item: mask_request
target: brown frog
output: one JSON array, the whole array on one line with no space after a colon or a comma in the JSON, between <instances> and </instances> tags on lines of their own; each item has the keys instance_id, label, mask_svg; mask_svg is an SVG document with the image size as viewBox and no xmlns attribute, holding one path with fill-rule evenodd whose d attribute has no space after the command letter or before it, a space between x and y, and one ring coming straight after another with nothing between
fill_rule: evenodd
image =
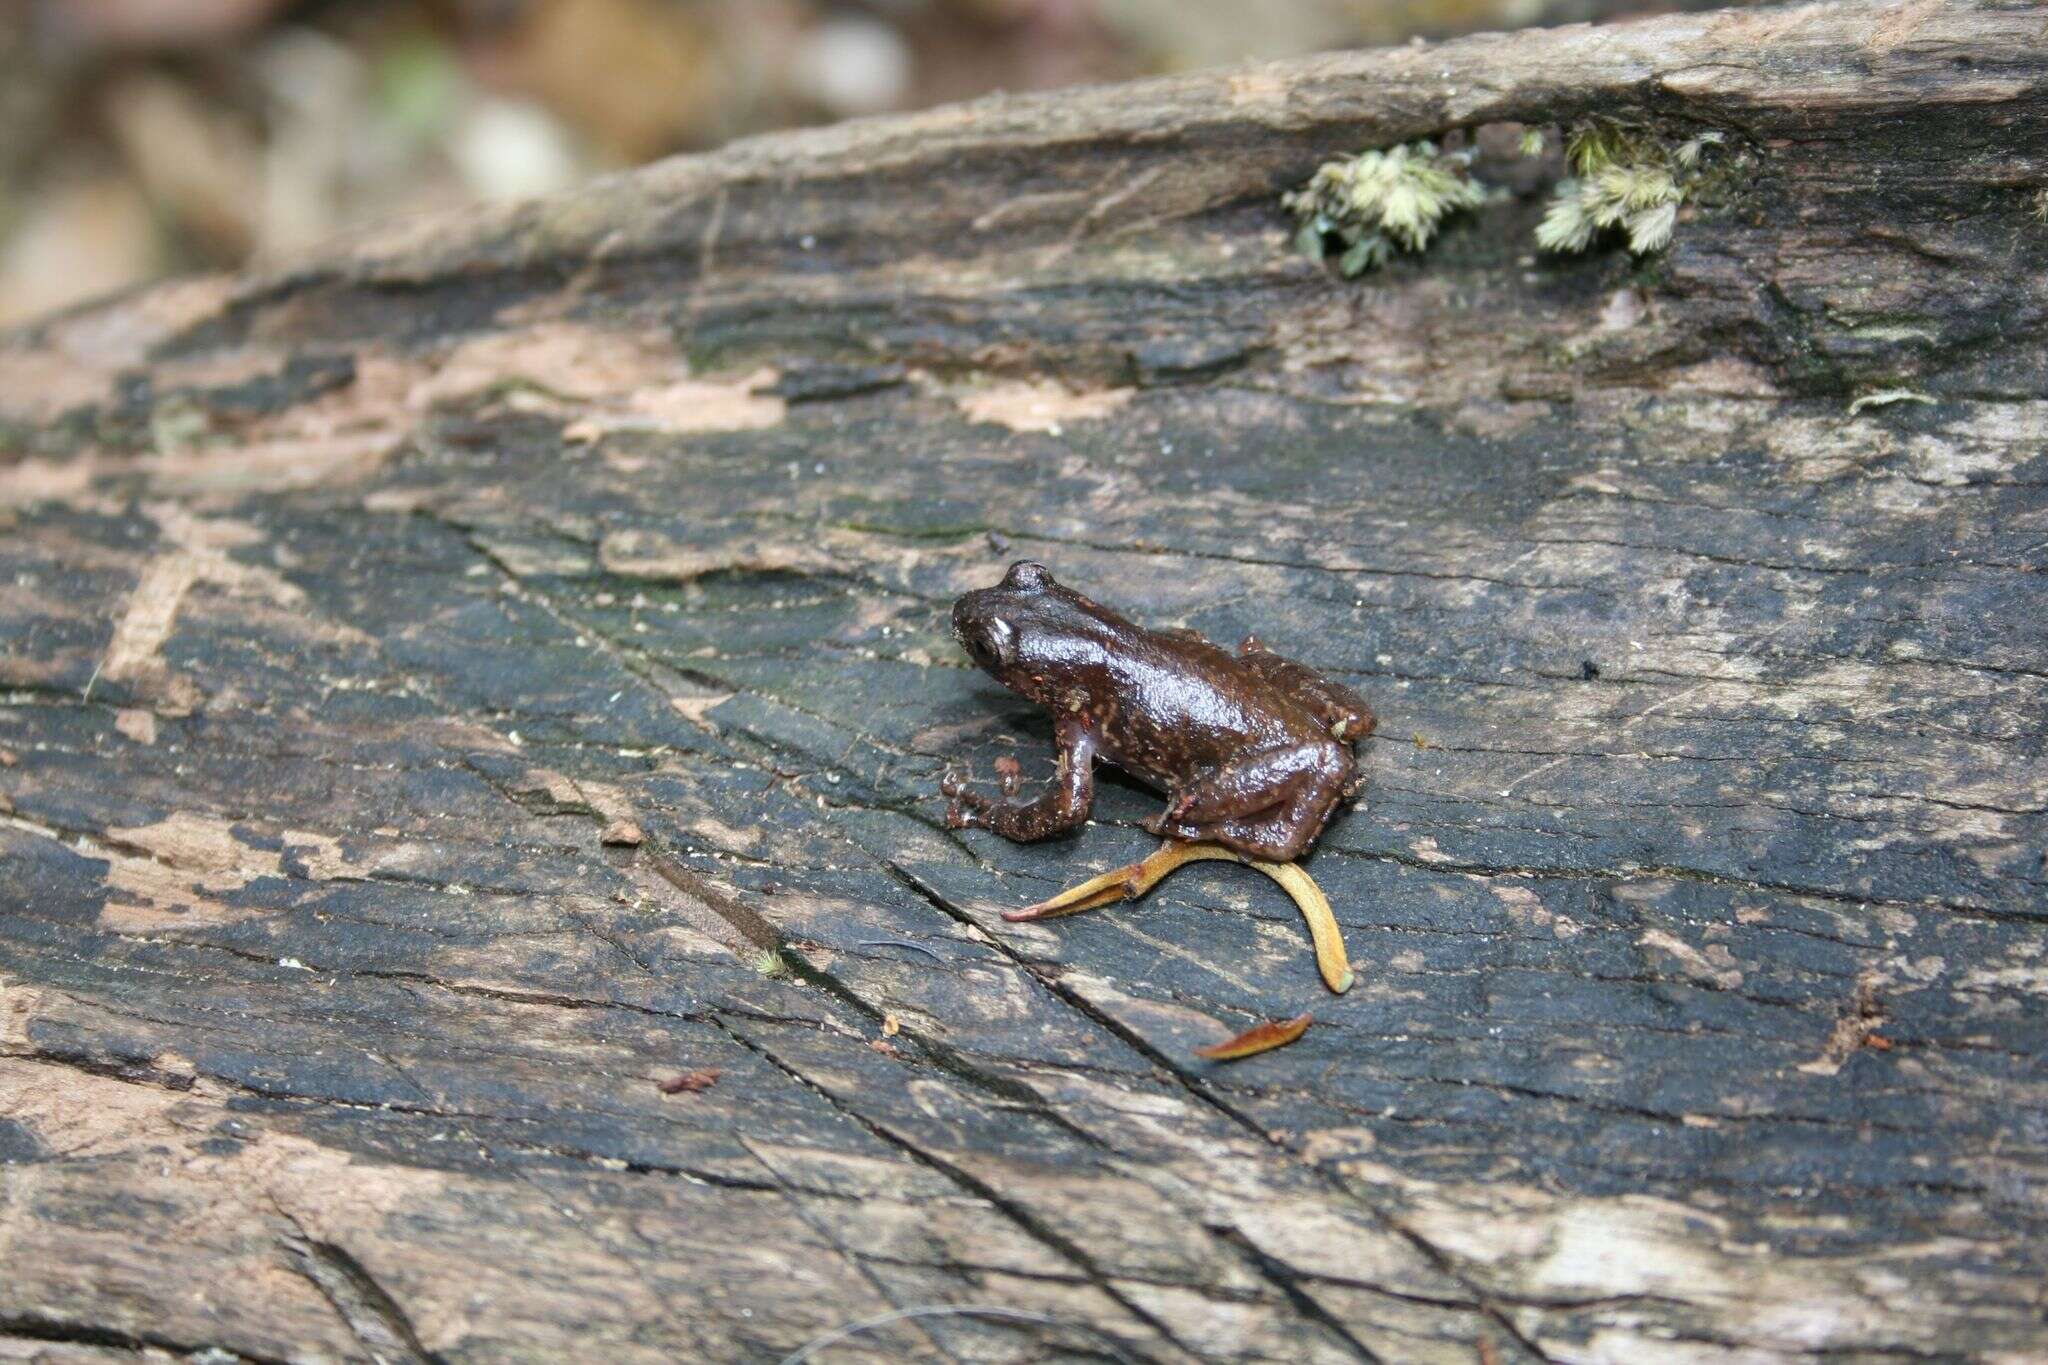
<instances>
[{"instance_id":1,"label":"brown frog","mask_svg":"<svg viewBox=\"0 0 2048 1365\"><path fill-rule=\"evenodd\" d=\"M1055 777L1043 794L1027 802L994 801L967 791L952 773L944 780L949 826L980 826L1017 841L1039 840L1071 829L1085 821L1093 802L1093 761L1103 758L1169 795L1167 808L1144 827L1170 840L1211 842L1254 858L1287 863L1306 854L1338 806L1358 784L1352 744L1374 729L1374 714L1353 691L1247 637L1235 655L1190 630L1149 630L1057 582L1045 567L1028 561L1013 564L999 586L963 594L953 609L954 631L974 662L1000 682L1052 711L1059 754Z\"/></svg>"}]
</instances>

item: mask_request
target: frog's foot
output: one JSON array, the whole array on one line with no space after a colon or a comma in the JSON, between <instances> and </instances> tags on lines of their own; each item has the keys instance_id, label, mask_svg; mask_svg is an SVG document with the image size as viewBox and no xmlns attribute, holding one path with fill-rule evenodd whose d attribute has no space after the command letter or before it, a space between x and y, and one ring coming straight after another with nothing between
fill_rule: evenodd
<instances>
[{"instance_id":1,"label":"frog's foot","mask_svg":"<svg viewBox=\"0 0 2048 1365\"><path fill-rule=\"evenodd\" d=\"M986 825L985 813L994 803L969 789L966 778L950 769L942 775L939 785L941 794L947 798L948 805L944 817L945 826L951 830Z\"/></svg>"},{"instance_id":2,"label":"frog's foot","mask_svg":"<svg viewBox=\"0 0 2048 1365\"><path fill-rule=\"evenodd\" d=\"M1143 896L1175 869L1191 861L1231 860L1256 869L1279 884L1300 910L1310 932L1320 973L1329 990L1340 994L1349 990L1354 980L1339 929L1326 897L1306 871L1291 863L1275 863L1249 857L1217 844L1169 841L1145 859L1106 872L1035 905L1003 914L1009 922L1025 922L1061 917Z\"/></svg>"}]
</instances>

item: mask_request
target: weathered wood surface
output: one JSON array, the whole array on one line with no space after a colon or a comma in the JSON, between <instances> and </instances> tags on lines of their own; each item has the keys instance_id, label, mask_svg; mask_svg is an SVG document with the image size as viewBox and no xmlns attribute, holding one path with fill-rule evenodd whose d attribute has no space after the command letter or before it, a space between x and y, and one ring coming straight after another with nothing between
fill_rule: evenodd
<instances>
[{"instance_id":1,"label":"weathered wood surface","mask_svg":"<svg viewBox=\"0 0 2048 1365\"><path fill-rule=\"evenodd\" d=\"M535 207L406 226L267 276L178 284L55 321L0 350L8 460L0 481L0 1231L0 1359L91 1360L207 1349L209 1360L775 1360L828 1330L901 1307L994 1306L1056 1322L929 1315L846 1340L816 1360L2038 1360L2048 1356L2048 401L2047 16L2031 5L1918 3L1732 13L1467 41L957 109L745 144ZM1152 621L1262 636L1353 681L1382 712L1366 797L1314 856L1362 974L1350 997L1323 995L1293 911L1243 869L1191 868L1140 907L1049 925L1005 925L997 913L1142 851L1150 797L1113 783L1079 839L1028 849L939 827L935 779L949 759L1047 766L1044 722L963 666L942 625L949 598L1026 553ZM1591 114L1723 130L1743 171L1659 259L1533 257L1536 189L1361 283L1290 256L1276 196L1329 155L1458 127ZM1194 1062L1191 1047L1305 1008L1318 1020L1299 1045L1229 1068ZM708 1066L711 1088L665 1094L663 1081Z\"/></svg>"}]
</instances>

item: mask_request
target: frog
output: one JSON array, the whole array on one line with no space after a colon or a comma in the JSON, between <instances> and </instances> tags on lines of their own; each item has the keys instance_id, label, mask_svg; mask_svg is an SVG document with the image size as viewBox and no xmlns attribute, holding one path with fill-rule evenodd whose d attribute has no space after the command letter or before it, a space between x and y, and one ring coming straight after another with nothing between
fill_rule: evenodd
<instances>
[{"instance_id":1,"label":"frog","mask_svg":"<svg viewBox=\"0 0 2048 1365\"><path fill-rule=\"evenodd\" d=\"M1165 808L1142 825L1168 841L1213 844L1257 860L1290 864L1308 853L1339 808L1354 797L1362 782L1354 746L1374 731L1377 718L1351 688L1246 636L1234 652L1187 628L1149 629L1055 580L1044 564L1026 560L1011 564L999 585L965 592L952 607L953 632L975 667L1051 713L1057 755L1054 774L1042 792L1029 800L993 799L974 792L950 769L941 780L949 828L979 827L1016 842L1036 841L1073 831L1088 819L1094 798L1094 765L1104 760L1166 795ZM1005 779L1005 796L1014 796L1015 782Z\"/></svg>"}]
</instances>

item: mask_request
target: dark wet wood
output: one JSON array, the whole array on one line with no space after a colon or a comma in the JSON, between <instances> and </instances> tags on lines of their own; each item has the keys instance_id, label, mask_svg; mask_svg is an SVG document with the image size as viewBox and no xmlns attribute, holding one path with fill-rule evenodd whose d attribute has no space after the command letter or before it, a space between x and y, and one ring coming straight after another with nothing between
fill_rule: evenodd
<instances>
[{"instance_id":1,"label":"dark wet wood","mask_svg":"<svg viewBox=\"0 0 2048 1365\"><path fill-rule=\"evenodd\" d=\"M82 1360L208 1350L255 1360L776 1360L824 1332L898 1309L998 1307L1034 1317L918 1316L845 1341L818 1359L1336 1361L2037 1359L2048 1347L2048 587L2047 19L2025 5L1908 3L1696 16L1356 55L960 109L745 144L548 203L386 230L270 275L179 284L51 322L1 349L0 587L0 1358ZM1380 713L1363 806L1333 826L1311 864L1343 922L1360 984L1327 997L1293 908L1246 868L1191 867L1139 905L1039 925L1000 914L1144 852L1149 795L1112 783L1077 839L1029 848L939 825L947 762L1046 775L1045 721L956 657L945 607L1024 553L1151 623L1262 639L1353 684ZM1536 257L1541 180L1368 281L1342 282L1290 253L1277 195L1331 154L1457 128L1602 114L1724 134L1740 172L1685 215L1667 256ZM1220 1068L1192 1048L1307 1009L1316 1023L1293 1047Z\"/></svg>"}]
</instances>

